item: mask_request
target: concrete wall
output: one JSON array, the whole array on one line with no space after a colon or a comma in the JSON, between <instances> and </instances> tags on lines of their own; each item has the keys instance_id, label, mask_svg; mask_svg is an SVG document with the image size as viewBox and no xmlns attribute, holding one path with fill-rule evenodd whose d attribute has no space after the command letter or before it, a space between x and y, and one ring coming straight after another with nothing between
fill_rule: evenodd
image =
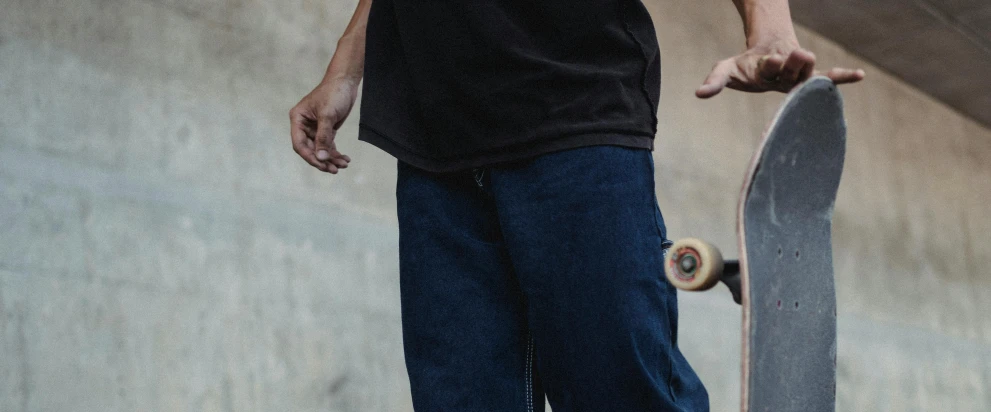
<instances>
[{"instance_id":1,"label":"concrete wall","mask_svg":"<svg viewBox=\"0 0 991 412\"><path fill-rule=\"evenodd\" d=\"M393 159L357 140L354 120L344 125L339 146L355 160L345 173L332 177L310 170L289 148L287 110L318 81L355 2L334 0L231 0L208 2L188 0L6 0L0 17L0 411L410 411L402 357L398 305ZM848 163L836 211L835 251L840 309L838 411L991 411L991 279L982 269L990 266L991 132L865 64L814 34L802 31L801 38L825 63L865 66L872 77L863 85L844 88L850 129ZM742 44L738 19L731 4L649 0L664 52L664 81L657 152L658 193L672 236L702 236L733 250L736 194L752 148L782 96L729 94L710 101L696 101L691 93L715 60L739 51ZM739 310L723 291L682 295L681 345L708 385L715 412L738 409Z\"/></svg>"}]
</instances>

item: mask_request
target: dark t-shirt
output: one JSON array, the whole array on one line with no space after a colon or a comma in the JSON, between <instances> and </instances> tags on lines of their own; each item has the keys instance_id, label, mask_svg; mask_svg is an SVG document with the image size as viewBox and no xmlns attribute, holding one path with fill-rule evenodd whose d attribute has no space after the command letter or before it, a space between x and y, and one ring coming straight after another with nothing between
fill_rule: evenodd
<instances>
[{"instance_id":1,"label":"dark t-shirt","mask_svg":"<svg viewBox=\"0 0 991 412\"><path fill-rule=\"evenodd\" d=\"M522 159L548 152L591 145L608 144L651 149L656 128L656 115L660 84L660 56L651 18L640 0L373 0L368 23L359 138L375 145L407 163L430 171L451 171Z\"/></svg>"}]
</instances>

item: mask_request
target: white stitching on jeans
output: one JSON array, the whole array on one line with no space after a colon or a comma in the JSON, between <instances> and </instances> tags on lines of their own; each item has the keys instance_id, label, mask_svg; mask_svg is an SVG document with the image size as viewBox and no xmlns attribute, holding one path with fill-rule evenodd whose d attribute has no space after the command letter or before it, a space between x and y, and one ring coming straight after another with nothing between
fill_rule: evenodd
<instances>
[{"instance_id":1,"label":"white stitching on jeans","mask_svg":"<svg viewBox=\"0 0 991 412\"><path fill-rule=\"evenodd\" d=\"M525 371L526 371L525 379L526 389L526 404L528 412L533 412L533 408L532 389L533 385L532 374L532 364L533 344L532 337L528 337L528 343L527 347Z\"/></svg>"},{"instance_id":2,"label":"white stitching on jeans","mask_svg":"<svg viewBox=\"0 0 991 412\"><path fill-rule=\"evenodd\" d=\"M481 169L475 168L477 169L473 169L474 178L479 188L483 188L483 180L485 172L485 169Z\"/></svg>"}]
</instances>

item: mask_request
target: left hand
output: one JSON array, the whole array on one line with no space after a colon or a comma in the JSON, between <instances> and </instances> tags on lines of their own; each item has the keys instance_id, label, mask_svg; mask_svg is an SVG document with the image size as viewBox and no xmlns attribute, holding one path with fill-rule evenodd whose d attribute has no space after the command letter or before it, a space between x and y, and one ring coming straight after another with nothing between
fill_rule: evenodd
<instances>
[{"instance_id":1,"label":"left hand","mask_svg":"<svg viewBox=\"0 0 991 412\"><path fill-rule=\"evenodd\" d=\"M726 87L740 91L757 93L769 91L789 92L793 88L813 76L823 74L815 70L816 55L802 48L794 41L780 41L769 45L754 47L737 56L718 62L703 83L696 91L696 96L700 98L709 98L718 94ZM865 78L865 72L860 69L833 68L824 74L835 83L840 84L857 82Z\"/></svg>"}]
</instances>

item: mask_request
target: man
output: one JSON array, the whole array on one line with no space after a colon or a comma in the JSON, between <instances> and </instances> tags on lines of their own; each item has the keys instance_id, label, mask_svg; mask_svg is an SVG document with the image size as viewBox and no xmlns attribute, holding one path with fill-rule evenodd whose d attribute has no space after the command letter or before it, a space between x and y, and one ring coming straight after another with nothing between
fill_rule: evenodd
<instances>
[{"instance_id":1,"label":"man","mask_svg":"<svg viewBox=\"0 0 991 412\"><path fill-rule=\"evenodd\" d=\"M544 393L555 411L708 411L707 392L677 347L677 307L675 290L663 280L662 251L669 244L655 196L652 155L660 81L660 57L651 18L639 0L442 1L435 0L361 0L321 83L291 111L293 149L310 165L335 175L351 161L336 149L335 134L352 109L363 74L365 77L359 137L398 157L397 200L400 236L400 275L404 346L414 405L418 411L542 411ZM695 95L710 98L726 87L750 92L787 91L814 74L814 56L798 46L786 0L735 0L746 27L747 51L718 63ZM863 79L861 70L833 69L827 75L839 84Z\"/></svg>"}]
</instances>

